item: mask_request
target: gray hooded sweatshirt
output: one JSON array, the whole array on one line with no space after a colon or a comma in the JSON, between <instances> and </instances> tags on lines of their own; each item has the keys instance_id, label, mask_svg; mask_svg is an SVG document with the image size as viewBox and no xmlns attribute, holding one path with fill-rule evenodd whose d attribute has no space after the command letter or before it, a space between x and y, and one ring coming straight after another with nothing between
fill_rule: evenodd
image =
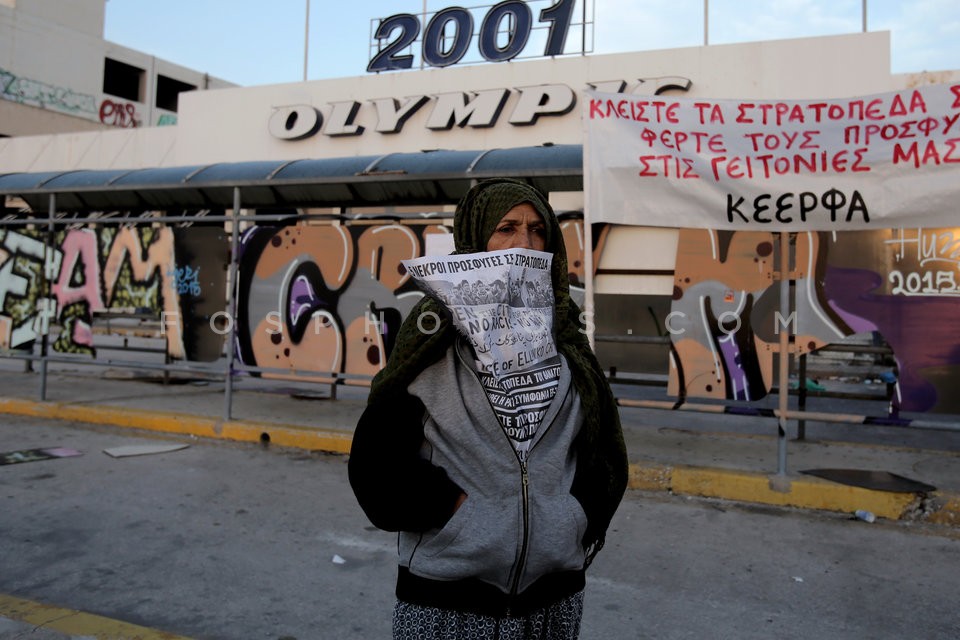
<instances>
[{"instance_id":1,"label":"gray hooded sweatshirt","mask_svg":"<svg viewBox=\"0 0 960 640\"><path fill-rule=\"evenodd\" d=\"M576 468L576 458L572 444L583 421L582 410L566 362L562 359L558 391L535 434L526 464L521 464L490 403L473 367L471 353L459 339L445 357L423 371L409 387L409 393L419 398L426 407L422 456L443 469L468 497L443 527L420 533L401 531L399 542L400 564L419 577L442 581L476 578L513 595L521 592L542 576L556 572L582 570L585 565L585 551L581 543L588 523L584 510L570 491Z\"/></svg>"}]
</instances>

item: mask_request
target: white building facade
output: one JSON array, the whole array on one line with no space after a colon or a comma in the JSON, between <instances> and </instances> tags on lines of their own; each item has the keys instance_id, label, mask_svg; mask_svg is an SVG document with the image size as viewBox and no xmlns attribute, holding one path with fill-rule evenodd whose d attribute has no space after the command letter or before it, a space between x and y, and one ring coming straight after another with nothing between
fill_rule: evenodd
<instances>
[{"instance_id":1,"label":"white building facade","mask_svg":"<svg viewBox=\"0 0 960 640\"><path fill-rule=\"evenodd\" d=\"M182 92L232 86L228 82L147 54L104 40L105 0L1 0L0 5L0 136L11 137L107 129L170 125L176 123L180 96Z\"/></svg>"},{"instance_id":2,"label":"white building facade","mask_svg":"<svg viewBox=\"0 0 960 640\"><path fill-rule=\"evenodd\" d=\"M620 54L582 56L371 74L364 76L180 94L176 127L159 130L143 127L133 131L99 131L82 135L24 138L0 142L0 172L191 165L219 162L358 156L437 149L483 149L582 143L581 105L583 89L639 94L680 95L693 98L822 99L858 96L957 80L960 71L891 75L889 32L858 34ZM108 47L107 52L132 63L136 52ZM171 114L154 106L150 110L156 122ZM152 97L146 95L134 108L146 113ZM140 59L139 65L156 67L158 63ZM94 72L86 87L97 84ZM94 98L85 104L98 106Z\"/></svg>"},{"instance_id":3,"label":"white building facade","mask_svg":"<svg viewBox=\"0 0 960 640\"><path fill-rule=\"evenodd\" d=\"M135 237L87 229L66 229L51 253L37 237L5 236L8 255L32 245L37 263L57 255L55 301L20 273L5 286L11 297L35 296L32 309L54 308L65 327L62 349L94 352L89 324L96 313L125 305L180 319L176 335L168 334L168 355L189 360L220 357L224 335L207 321L224 310L225 281L201 283L199 274L237 274L237 358L246 366L295 376L306 370L367 383L390 355L392 331L370 336L384 309L396 323L418 294L399 262L423 255L438 237L449 236L451 207L475 177L496 170L497 152L555 148L578 155L585 143L584 91L631 94L653 109L675 97L709 100L833 100L960 83L960 70L892 75L889 32L868 33L605 55L584 55L373 73L359 77L179 93L175 125L101 128L91 131L0 138L0 185L11 225L23 223L27 193L33 224L48 212L52 226L58 210L68 215L133 211L150 227L153 212L180 224L179 211L213 218L206 229L179 227ZM960 313L960 269L935 269L896 247L935 244L960 236L960 229L886 229L834 234L747 229L729 232L699 226L650 228L640 219L595 226L584 220L584 169L578 161L550 197L561 216L574 285L582 285L588 311L595 311L598 358L613 371L662 375L672 396L759 400L774 386L774 357L781 352L797 358L856 334L880 333L890 340L904 383L900 395L905 410L960 413L954 393L958 361L941 348L956 333L902 332L897 318L934 313L926 303L948 306L937 315ZM32 315L20 312L0 321L0 346L30 346L36 335ZM851 272L882 284L872 295L885 296L882 313L851 292ZM252 226L227 249L222 223L242 215ZM775 312L799 310L790 343L774 329ZM934 283L931 300L898 290L896 275L906 283ZM467 152L437 170L417 172L440 152ZM303 281L310 283L310 316L330 320L305 330ZM136 97L155 125L156 91ZM269 319L282 310L289 322L276 341ZM158 71L159 65L126 52L122 62ZM257 209L285 212L283 225L258 216ZM137 289L144 295L123 304L111 295ZM133 276L118 275L125 259L134 263ZM679 314L690 323L680 331L670 323ZM786 290L795 296L794 306L779 306ZM515 164L507 175L534 176ZM798 267L784 279L788 255ZM83 278L73 276L78 264L88 271ZM8 100L0 105L40 109ZM103 55L122 55L104 43ZM779 371L780 388L786 388L786 370Z\"/></svg>"}]
</instances>

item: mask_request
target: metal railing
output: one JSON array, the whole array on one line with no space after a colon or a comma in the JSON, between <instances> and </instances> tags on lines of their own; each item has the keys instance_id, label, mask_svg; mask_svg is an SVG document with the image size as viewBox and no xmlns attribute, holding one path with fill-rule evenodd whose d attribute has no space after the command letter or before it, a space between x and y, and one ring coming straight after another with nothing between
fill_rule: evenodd
<instances>
[{"instance_id":1,"label":"metal railing","mask_svg":"<svg viewBox=\"0 0 960 640\"><path fill-rule=\"evenodd\" d=\"M878 424L947 431L960 431L960 423L950 419L905 418L891 412L890 395L895 389L888 385L885 396L870 394L856 396L825 392L815 392L827 397L864 399L887 403L887 410L881 415L812 411L806 405L811 394L805 384L808 363L806 354L797 354L789 341L788 331L780 331L779 352L788 356L779 359L779 369L772 390L777 400L777 408L752 406L734 402L693 401L685 396L672 400L641 400L619 398L620 406L675 411L690 411L712 414L725 412L776 419L778 426L778 474L786 474L787 422L797 420L799 440L804 438L807 420L831 423ZM224 380L223 419L232 419L234 382L238 375L270 375L319 380L318 384L328 384L335 399L337 386L343 384L367 386L372 378L329 371L296 370L251 366L240 361L236 352L237 330L235 322L231 322L220 359L211 363L173 362L162 349L143 348L142 353L164 353L164 362L125 359L81 357L50 353L50 332L42 331L38 344L28 352L13 350L0 351L0 357L23 359L31 366L40 364L40 401L46 400L48 366L54 363L108 367L119 367L161 371L166 375L185 372ZM327 218L344 218L338 215L307 216L284 214L241 215L241 189L235 187L232 213L205 217L179 215L98 217L89 219L57 216L56 195L50 195L48 216L0 220L0 228L26 225L42 231L44 236L44 267L41 271L41 298L51 298L52 285L46 268L57 226L99 224L165 224L203 221L230 224L230 245L225 310L233 318L237 318L237 305L239 232L241 224L296 219ZM789 234L781 233L781 266L775 277L781 281L781 313L784 318L790 315ZM613 335L595 335L595 342L670 346L669 336ZM888 356L892 353L887 346L839 345L824 346L820 351ZM610 382L655 385L667 385L664 377L632 377L610 371ZM798 384L796 389L791 389L791 361L795 361ZM796 395L798 407L790 408L788 399Z\"/></svg>"}]
</instances>

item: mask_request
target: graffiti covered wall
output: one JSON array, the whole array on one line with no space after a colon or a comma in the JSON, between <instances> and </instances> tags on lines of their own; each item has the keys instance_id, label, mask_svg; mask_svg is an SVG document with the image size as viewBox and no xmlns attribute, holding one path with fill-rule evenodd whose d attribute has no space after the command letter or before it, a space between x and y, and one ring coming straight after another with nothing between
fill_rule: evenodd
<instances>
[{"instance_id":1,"label":"graffiti covered wall","mask_svg":"<svg viewBox=\"0 0 960 640\"><path fill-rule=\"evenodd\" d=\"M897 410L960 413L960 400L953 391L960 383L960 335L954 321L960 311L960 238L957 228L797 233L791 237L791 315L781 319L777 236L766 232L690 230L679 230L673 296L667 296L655 324L671 336L668 393L674 396L754 401L765 397L773 384L780 330L790 330L795 354L810 353L855 334L876 332L893 348L898 378ZM238 360L270 377L330 382L334 377L365 385L389 357L398 325L422 295L401 267L400 261L425 255L435 245L449 251L450 220L424 218L404 221L373 220L315 224L291 219L289 224L251 226L243 232L240 244L235 325ZM58 230L49 249L40 231L0 229L0 349L32 348L48 320L55 326L53 350L96 357L95 328L98 316L135 311L161 320L169 358L211 362L221 357L231 318L226 302L229 243L223 229L213 226L173 228L161 226L121 227L101 225ZM561 217L574 287L584 280L582 219L576 214ZM648 296L625 296L618 310L639 317L654 313ZM610 227L596 229L595 269ZM604 318L596 318L599 333L604 333Z\"/></svg>"},{"instance_id":2,"label":"graffiti covered wall","mask_svg":"<svg viewBox=\"0 0 960 640\"><path fill-rule=\"evenodd\" d=\"M56 232L48 248L40 231L0 228L0 349L30 349L50 324L60 328L51 346L57 352L95 356L94 319L105 313L137 312L143 315L171 319L164 326L168 354L174 358L209 359L211 343L221 339L204 324L204 313L224 306L226 251L210 251L216 241L225 250L223 229L209 228L174 229L169 227L105 226L72 228ZM203 269L204 255L194 249L199 243L215 264Z\"/></svg>"},{"instance_id":3,"label":"graffiti covered wall","mask_svg":"<svg viewBox=\"0 0 960 640\"><path fill-rule=\"evenodd\" d=\"M348 382L355 376L362 385L380 369L391 351L395 334L403 319L423 295L410 280L400 261L425 255L434 239L451 234L450 220L403 223L377 221L349 224L259 226L248 229L243 235L240 262L237 324L239 357L246 365L274 369L263 375L274 377L297 377L324 381L331 380L331 373L343 374ZM582 281L582 222L578 219L563 219L561 223L568 249L572 283ZM447 253L450 237L439 243Z\"/></svg>"},{"instance_id":4,"label":"graffiti covered wall","mask_svg":"<svg viewBox=\"0 0 960 640\"><path fill-rule=\"evenodd\" d=\"M7 70L0 67L0 98L23 104L56 111L89 119L95 119L98 113L94 96L76 92L68 88L55 86L35 80L18 76Z\"/></svg>"},{"instance_id":5,"label":"graffiti covered wall","mask_svg":"<svg viewBox=\"0 0 960 640\"><path fill-rule=\"evenodd\" d=\"M955 229L884 230L857 232L797 233L792 244L793 294L790 317L780 317L780 282L773 277L779 263L778 243L772 233L681 230L671 314L667 320L673 344L668 391L672 394L748 401L763 398L772 386L774 358L778 351L779 331L790 330L796 354L809 353L858 333L878 332L894 350L898 376L897 408L906 411L960 413L960 404L952 391L960 382L960 334L954 321L960 311L960 246Z\"/></svg>"},{"instance_id":6,"label":"graffiti covered wall","mask_svg":"<svg viewBox=\"0 0 960 640\"><path fill-rule=\"evenodd\" d=\"M143 118L136 103L103 94L99 97L77 92L69 88L57 86L16 75L0 67L0 99L82 118L118 128L134 128L143 125ZM169 116L160 115L158 125L169 124Z\"/></svg>"},{"instance_id":7,"label":"graffiti covered wall","mask_svg":"<svg viewBox=\"0 0 960 640\"><path fill-rule=\"evenodd\" d=\"M408 225L392 224L351 225L316 225L292 224L281 226L259 226L248 229L242 237L237 316L239 358L247 365L286 370L292 378L312 371L319 374L308 379L329 380L331 372L355 376L372 376L381 368L392 345L391 340L402 319L421 296L411 285L399 261L423 255L428 235L450 233L443 224Z\"/></svg>"},{"instance_id":8,"label":"graffiti covered wall","mask_svg":"<svg viewBox=\"0 0 960 640\"><path fill-rule=\"evenodd\" d=\"M924 229L886 229L867 234L844 233L831 240L823 286L824 297L852 332L876 331L888 342L894 352L898 367L900 393L896 400L904 411L960 413L960 399L955 391L960 387L960 329L956 320L960 317L960 228Z\"/></svg>"},{"instance_id":9,"label":"graffiti covered wall","mask_svg":"<svg viewBox=\"0 0 960 640\"><path fill-rule=\"evenodd\" d=\"M219 358L230 327L230 313L226 306L226 275L229 265L229 248L224 230L216 227L112 226L102 225L58 231L48 249L41 231L0 229L0 349L31 349L48 324L54 326L52 348L56 352L97 356L94 327L98 317L135 312L158 321L170 358L210 362ZM393 331L421 295L402 270L400 260L421 256L428 247L428 236L450 233L444 221L415 224L382 223L252 226L243 233L239 263L239 288L236 324L239 359L249 366L284 370L294 377L310 371L327 380L332 373L369 377L378 371L392 347ZM582 279L582 235L579 221L564 221L564 233L571 248L571 279ZM276 370L265 375L284 377Z\"/></svg>"}]
</instances>

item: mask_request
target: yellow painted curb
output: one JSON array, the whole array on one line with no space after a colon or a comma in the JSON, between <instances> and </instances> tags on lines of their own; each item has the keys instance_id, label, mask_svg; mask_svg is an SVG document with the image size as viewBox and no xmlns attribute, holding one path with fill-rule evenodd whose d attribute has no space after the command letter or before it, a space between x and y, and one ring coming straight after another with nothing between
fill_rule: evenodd
<instances>
[{"instance_id":1,"label":"yellow painted curb","mask_svg":"<svg viewBox=\"0 0 960 640\"><path fill-rule=\"evenodd\" d=\"M876 491L834 483L816 478L802 478L788 477L780 479L768 475L739 471L678 466L668 467L631 465L629 488L643 490L669 490L676 494L725 499L735 501L850 513L860 509L870 511L880 517L899 520L916 499L916 494Z\"/></svg>"},{"instance_id":2,"label":"yellow painted curb","mask_svg":"<svg viewBox=\"0 0 960 640\"><path fill-rule=\"evenodd\" d=\"M956 527L960 525L960 496L943 494L938 492L933 494L935 503L938 508L927 516L924 520L935 524L948 525Z\"/></svg>"},{"instance_id":3,"label":"yellow painted curb","mask_svg":"<svg viewBox=\"0 0 960 640\"><path fill-rule=\"evenodd\" d=\"M628 489L651 491L666 491L670 489L672 468L670 466L629 464L629 468Z\"/></svg>"},{"instance_id":4,"label":"yellow painted curb","mask_svg":"<svg viewBox=\"0 0 960 640\"><path fill-rule=\"evenodd\" d=\"M211 438L219 438L249 442L268 442L281 446L341 453L349 453L352 434L345 432L312 429L291 425L257 423L237 420L224 421L220 419L168 412L153 412L139 409L54 403L34 402L15 399L0 399L0 413L100 424Z\"/></svg>"},{"instance_id":5,"label":"yellow painted curb","mask_svg":"<svg viewBox=\"0 0 960 640\"><path fill-rule=\"evenodd\" d=\"M20 622L70 635L87 637L99 640L188 640L190 638L71 609L67 609L0 594L0 615Z\"/></svg>"},{"instance_id":6,"label":"yellow painted curb","mask_svg":"<svg viewBox=\"0 0 960 640\"><path fill-rule=\"evenodd\" d=\"M757 473L720 469L632 463L629 469L628 489L653 491L671 491L675 494L717 498L745 502L850 513L862 508L884 518L902 519L916 502L916 494L877 491L839 484L809 476L780 478ZM74 421L247 442L268 442L280 446L345 454L349 453L353 433L329 430L317 430L295 425L267 424L236 420L224 421L220 419L168 412L160 413L137 409L0 398L0 413ZM922 519L931 523L960 526L960 496L938 494L934 496L936 509Z\"/></svg>"},{"instance_id":7,"label":"yellow painted curb","mask_svg":"<svg viewBox=\"0 0 960 640\"><path fill-rule=\"evenodd\" d=\"M783 490L771 481L771 476L718 469L703 469L676 467L672 475L672 489L679 493L774 505L844 512L851 513L859 509L869 511L880 517L898 520L906 509L916 498L915 494L876 491L835 483L815 478L785 478Z\"/></svg>"}]
</instances>

